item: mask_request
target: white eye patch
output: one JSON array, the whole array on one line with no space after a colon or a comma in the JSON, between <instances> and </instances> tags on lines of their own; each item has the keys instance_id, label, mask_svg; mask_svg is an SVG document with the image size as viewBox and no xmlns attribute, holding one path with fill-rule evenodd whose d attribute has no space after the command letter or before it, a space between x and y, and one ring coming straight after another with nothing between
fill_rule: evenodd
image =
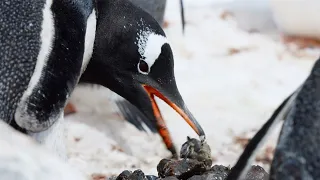
<instances>
[{"instance_id":1,"label":"white eye patch","mask_svg":"<svg viewBox=\"0 0 320 180\"><path fill-rule=\"evenodd\" d=\"M143 74L149 74L139 68L139 64L143 61L148 65L149 71L146 72L150 72L150 70L152 66L158 58L161 53L161 49L164 44L168 42L166 37L162 36L163 35L156 34L152 32L147 30L148 31L141 31L138 35L138 44L137 42L138 48L139 54L140 54L142 58L138 65L138 71Z\"/></svg>"}]
</instances>

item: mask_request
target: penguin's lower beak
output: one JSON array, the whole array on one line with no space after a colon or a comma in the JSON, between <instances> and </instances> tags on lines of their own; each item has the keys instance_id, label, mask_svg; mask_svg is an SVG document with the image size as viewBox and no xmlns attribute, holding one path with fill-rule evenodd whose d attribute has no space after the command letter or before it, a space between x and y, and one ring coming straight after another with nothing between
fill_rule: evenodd
<instances>
[{"instance_id":1,"label":"penguin's lower beak","mask_svg":"<svg viewBox=\"0 0 320 180\"><path fill-rule=\"evenodd\" d=\"M182 102L182 98L180 101L173 98L167 98L170 96L167 96L156 89L148 85L143 84L145 85L142 85L144 89L147 93L149 97L151 102L154 115L156 117L158 124L158 126L163 127L163 133L167 133L166 128L164 123L162 124L164 121L161 115L160 111L156 102L154 98L155 95L166 103L178 113L191 127L199 136L199 137L202 142L205 141L205 134L202 128L191 113L184 104L185 103L179 103L177 102ZM161 134L161 130L160 128L160 132Z\"/></svg>"}]
</instances>

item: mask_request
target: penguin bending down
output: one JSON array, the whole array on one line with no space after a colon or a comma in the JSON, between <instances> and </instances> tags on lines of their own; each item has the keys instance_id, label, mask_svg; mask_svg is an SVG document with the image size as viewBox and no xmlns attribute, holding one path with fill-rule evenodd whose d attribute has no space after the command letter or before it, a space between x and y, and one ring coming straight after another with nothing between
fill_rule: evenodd
<instances>
[{"instance_id":1,"label":"penguin bending down","mask_svg":"<svg viewBox=\"0 0 320 180\"><path fill-rule=\"evenodd\" d=\"M83 82L102 85L117 93L135 106L153 123L169 138L169 134L153 96L157 96L176 110L199 135L201 140L205 141L205 135L202 129L185 105L175 83L172 51L163 31L156 21L148 14L128 1L122 0L99 0L95 1L87 0L71 0L65 1L57 0L27 1L21 0L13 1L5 0L0 2L1 21L0 25L1 39L1 51L0 72L2 76L0 80L0 119L6 122L18 130L27 134L57 153L61 158L66 158L64 139L63 111L68 99L84 70L86 71L81 78Z\"/></svg>"},{"instance_id":2,"label":"penguin bending down","mask_svg":"<svg viewBox=\"0 0 320 180\"><path fill-rule=\"evenodd\" d=\"M283 180L290 179L318 179L320 175L319 171L320 165L320 155L319 151L320 137L320 133L319 129L320 125L320 108L319 104L320 100L320 57L314 65L309 76L301 86L293 93L279 106L271 117L256 134L248 144L236 164L232 169L226 180L235 180L242 179L246 174L251 161L267 137L272 131L273 127L282 120L284 121L278 140L275 151L273 160L271 165L270 176L271 180L279 179Z\"/></svg>"},{"instance_id":3,"label":"penguin bending down","mask_svg":"<svg viewBox=\"0 0 320 180\"><path fill-rule=\"evenodd\" d=\"M162 130L163 128L158 126L157 123L153 122L154 119L158 119L155 117L153 117L152 120L148 119L140 110L125 99L120 96L113 94L113 98L111 104L116 106L120 115L122 115L126 121L130 122L133 125L140 131L145 131L149 130L153 133L159 133L163 140L167 148L171 153L173 157L177 157L177 151L174 145L173 146L173 141L169 134L167 130L166 131ZM164 8L166 1L164 0L160 2L156 0L146 3L145 4L146 0L130 0L133 4L141 8L155 18L159 24L162 24L163 18L164 9L160 9L161 13L158 11L150 11L155 8L151 8L152 3L155 3L156 7L160 6ZM67 115L77 112L76 111L75 105L69 102L64 110L64 114ZM180 0L181 17L183 30L184 31L185 22L184 17L184 13L183 9L184 9L182 0ZM80 78L79 84L87 85ZM154 115L152 111L147 113L151 115L150 116Z\"/></svg>"},{"instance_id":4,"label":"penguin bending down","mask_svg":"<svg viewBox=\"0 0 320 180\"><path fill-rule=\"evenodd\" d=\"M115 101L123 115L129 120L139 129L143 128L142 124L146 124L152 131L158 131L166 145L167 149L171 151L174 156L176 156L176 151L171 139L170 135L154 97L157 96L179 113L200 136L204 140L204 132L187 108L177 88L174 75L174 67L172 50L163 30L156 20L146 12L127 1L98 1L98 2L98 11L99 13L94 51L90 63L80 79L81 83L93 83L105 86L125 99L124 100ZM123 9L120 13L117 8Z\"/></svg>"}]
</instances>

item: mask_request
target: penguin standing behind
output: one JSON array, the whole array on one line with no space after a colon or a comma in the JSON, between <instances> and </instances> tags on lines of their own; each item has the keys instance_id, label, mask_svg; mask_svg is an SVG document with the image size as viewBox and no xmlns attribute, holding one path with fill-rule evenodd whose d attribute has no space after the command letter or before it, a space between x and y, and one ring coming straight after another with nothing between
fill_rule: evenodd
<instances>
[{"instance_id":1,"label":"penguin standing behind","mask_svg":"<svg viewBox=\"0 0 320 180\"><path fill-rule=\"evenodd\" d=\"M29 135L65 159L66 157L63 128L63 110L70 95L79 80L81 72L84 68L92 55L95 34L96 22L96 16L95 5L93 1L86 1L70 0L66 1L58 0L17 0L13 1L9 0L1 0L0 5L0 72L1 76L0 81L0 119L4 121L20 131Z\"/></svg>"},{"instance_id":2,"label":"penguin standing behind","mask_svg":"<svg viewBox=\"0 0 320 180\"><path fill-rule=\"evenodd\" d=\"M320 79L320 58L318 58L313 67L309 76L301 86L282 102L282 104L278 107L270 118L256 134L248 144L228 176L227 180L234 180L241 179L245 176L251 161L265 140L272 131L274 126L282 120L285 120L281 130L275 150L274 157L271 166L270 175L270 179L309 179L317 179L320 175L319 171L320 165L320 155L319 151L320 137L319 126L320 128L320 108L319 104L320 100L320 91L319 87Z\"/></svg>"},{"instance_id":3,"label":"penguin standing behind","mask_svg":"<svg viewBox=\"0 0 320 180\"><path fill-rule=\"evenodd\" d=\"M0 71L2 75L0 82L0 105L1 119L17 129L33 137L39 142L55 152L61 157L66 158L64 146L63 110L69 97L78 81L82 72L85 71L81 79L83 82L102 85L117 93L138 108L168 138L167 130L158 107L153 96L158 96L179 113L204 141L205 135L202 129L185 105L176 85L174 73L173 55L169 44L161 27L150 15L126 0L97 0L96 3L90 0L70 0L66 1L58 0L28 1L18 0L14 2L5 0L0 2L1 22L0 28L1 36L1 62Z\"/></svg>"},{"instance_id":4,"label":"penguin standing behind","mask_svg":"<svg viewBox=\"0 0 320 180\"><path fill-rule=\"evenodd\" d=\"M292 179L319 179L320 175L320 150L319 152L320 144L320 108L319 104L320 100L320 57L314 65L309 76L303 84L298 93L292 106L292 109L289 113L285 121L281 130L275 152L273 161L271 165L270 176L270 180L279 179L287 180Z\"/></svg>"}]
</instances>

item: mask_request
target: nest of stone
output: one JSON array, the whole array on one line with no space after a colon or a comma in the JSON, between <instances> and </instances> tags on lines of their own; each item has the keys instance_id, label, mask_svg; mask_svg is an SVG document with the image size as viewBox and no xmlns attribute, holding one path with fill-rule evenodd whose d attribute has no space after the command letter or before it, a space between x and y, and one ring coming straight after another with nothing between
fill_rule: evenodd
<instances>
[{"instance_id":1,"label":"nest of stone","mask_svg":"<svg viewBox=\"0 0 320 180\"><path fill-rule=\"evenodd\" d=\"M232 168L221 165L212 165L211 150L207 143L203 143L196 139L187 137L187 141L182 146L180 153L180 159L162 159L157 166L158 176L152 175L145 175L142 170L136 170L133 172L126 170L116 177L111 177L110 180L179 180L204 180L217 179L222 180L226 179L228 175ZM244 180L267 180L269 177L268 173L260 166L252 166L248 172Z\"/></svg>"}]
</instances>

